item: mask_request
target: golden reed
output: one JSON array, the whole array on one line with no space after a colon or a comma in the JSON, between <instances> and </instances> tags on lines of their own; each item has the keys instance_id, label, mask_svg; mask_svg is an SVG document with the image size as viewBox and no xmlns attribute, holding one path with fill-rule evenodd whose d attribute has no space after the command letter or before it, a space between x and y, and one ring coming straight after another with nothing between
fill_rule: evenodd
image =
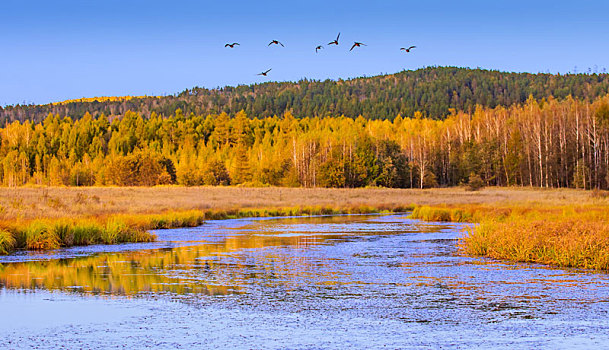
<instances>
[{"instance_id":1,"label":"golden reed","mask_svg":"<svg viewBox=\"0 0 609 350\"><path fill-rule=\"evenodd\" d=\"M585 206L514 206L496 207L471 205L457 208L444 206L434 207L424 206L415 208L410 217L430 221L474 222L478 224L467 228L459 244L462 252L469 255L523 262L538 263L562 267L571 267L602 270L609 270L609 210L603 207Z\"/></svg>"}]
</instances>

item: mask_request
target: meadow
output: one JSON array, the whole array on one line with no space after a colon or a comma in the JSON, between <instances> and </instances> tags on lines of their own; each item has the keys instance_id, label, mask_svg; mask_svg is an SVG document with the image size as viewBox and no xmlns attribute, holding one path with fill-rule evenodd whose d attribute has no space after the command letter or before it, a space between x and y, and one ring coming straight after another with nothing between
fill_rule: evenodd
<instances>
[{"instance_id":1,"label":"meadow","mask_svg":"<svg viewBox=\"0 0 609 350\"><path fill-rule=\"evenodd\" d=\"M235 187L193 187L171 186L139 187L25 187L12 188L0 187L0 220L101 216L117 214L147 214L171 211L248 208L268 208L314 206L339 208L364 206L377 207L413 207L417 205L450 205L481 204L506 205L518 203L525 205L564 205L579 204L602 205L609 203L602 192L598 192L568 189L543 189L523 187L488 187L480 191L469 191L461 187L424 189L396 189L374 188L341 189L321 188L290 188L268 187L255 188Z\"/></svg>"}]
</instances>

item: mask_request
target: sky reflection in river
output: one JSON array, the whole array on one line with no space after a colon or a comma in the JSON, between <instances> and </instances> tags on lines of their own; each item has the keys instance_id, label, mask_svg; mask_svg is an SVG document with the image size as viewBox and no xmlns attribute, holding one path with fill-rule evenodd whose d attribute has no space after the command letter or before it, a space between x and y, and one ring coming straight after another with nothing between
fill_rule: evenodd
<instances>
[{"instance_id":1,"label":"sky reflection in river","mask_svg":"<svg viewBox=\"0 0 609 350\"><path fill-rule=\"evenodd\" d=\"M88 253L67 250L51 253L46 259L40 255L21 254L18 262L0 263L0 302L27 303L14 294L45 295L56 290L99 303L99 298L118 297L121 303L155 303L159 298L179 302L180 312L171 311L176 305L160 312L174 324L184 307L202 312L211 320L226 312L239 324L253 312L259 317L239 332L245 332L256 328L256 322L271 324L282 320L281 326L305 327L326 317L329 323L319 330L316 338L307 333L283 343L296 347L392 346L400 347L468 345L482 346L479 340L492 335L489 345L504 346L538 347L552 344L593 347L608 340L609 280L607 274L585 271L552 269L537 265L508 263L458 256L456 246L461 226L423 223L407 219L401 215L274 219L248 219L211 222L199 228L158 231L161 242L140 245L136 251L131 245L119 252L104 252L105 247L89 248ZM344 338L361 340L355 344L336 341L335 332L355 333L360 328L378 332L375 322L386 327L388 321L395 333L381 338ZM229 332L206 344L216 346L238 346ZM415 325L420 336L416 341L402 334ZM267 340L252 347L281 347ZM270 326L268 336L275 339L280 331ZM120 338L102 345L124 344ZM196 317L185 328L203 321ZM7 257L5 261L15 261L15 257ZM17 330L12 335L24 337ZM174 344L184 345L179 338Z\"/></svg>"}]
</instances>

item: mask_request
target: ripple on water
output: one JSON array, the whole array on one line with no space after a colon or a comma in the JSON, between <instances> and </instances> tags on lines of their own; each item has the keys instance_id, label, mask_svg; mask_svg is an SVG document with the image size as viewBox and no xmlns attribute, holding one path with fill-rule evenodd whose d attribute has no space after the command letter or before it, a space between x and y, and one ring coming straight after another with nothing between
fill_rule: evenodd
<instances>
[{"instance_id":1,"label":"ripple on water","mask_svg":"<svg viewBox=\"0 0 609 350\"><path fill-rule=\"evenodd\" d=\"M211 221L196 228L157 231L159 242L126 245L79 247L38 254L26 252L4 257L0 261L0 301L4 317L0 329L0 347L14 347L15 342L31 347L52 348L66 344L91 348L130 347L325 348L509 347L514 348L598 347L608 342L609 280L606 274L460 256L456 245L464 225L424 223L399 215L354 215L329 217L244 219Z\"/></svg>"}]
</instances>

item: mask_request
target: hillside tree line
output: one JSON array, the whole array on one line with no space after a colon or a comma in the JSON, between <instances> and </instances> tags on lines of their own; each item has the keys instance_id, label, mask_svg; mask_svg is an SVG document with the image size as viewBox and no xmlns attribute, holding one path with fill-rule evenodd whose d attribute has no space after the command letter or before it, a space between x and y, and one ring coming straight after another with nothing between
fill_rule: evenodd
<instances>
[{"instance_id":1,"label":"hillside tree line","mask_svg":"<svg viewBox=\"0 0 609 350\"><path fill-rule=\"evenodd\" d=\"M280 116L289 111L296 117L323 117L344 115L355 119L360 115L367 119L392 119L398 116L412 116L418 111L425 117L433 119L443 119L449 115L451 109L473 113L477 105L492 108L523 103L531 96L537 100L552 97L562 100L568 97L590 101L609 92L609 74L569 74L563 75L547 74L511 73L487 70L450 67L430 67L413 71L405 71L394 74L334 81L330 80L320 81L303 79L297 82L272 82L214 89L196 88L186 90L176 95L161 97L113 97L72 100L44 105L17 105L0 108L0 125L17 120L24 121L40 122L50 113L78 120L88 113L95 117L102 115L111 116L123 116L129 111L138 111L144 118L173 115L178 108L186 114L204 115L226 113L230 115L243 111L249 116L260 118Z\"/></svg>"},{"instance_id":2,"label":"hillside tree line","mask_svg":"<svg viewBox=\"0 0 609 350\"><path fill-rule=\"evenodd\" d=\"M332 187L361 187L370 186L414 188L461 185L468 182L473 175L480 177L486 185L591 188L609 189L609 94L590 101L569 97L562 99L537 99L530 97L523 103L505 107L476 107L470 112L452 110L443 121L426 118L418 111L409 117L396 116L390 120L373 120L341 116L295 118L289 111L281 116L250 118L244 110L232 115L225 113L198 115L177 110L170 116L160 116L153 112L149 117L129 111L119 117L85 115L77 120L64 116L49 114L41 123L14 121L0 129L0 185L19 186L30 184L62 186L147 186L167 184L193 185L222 185Z\"/></svg>"}]
</instances>

